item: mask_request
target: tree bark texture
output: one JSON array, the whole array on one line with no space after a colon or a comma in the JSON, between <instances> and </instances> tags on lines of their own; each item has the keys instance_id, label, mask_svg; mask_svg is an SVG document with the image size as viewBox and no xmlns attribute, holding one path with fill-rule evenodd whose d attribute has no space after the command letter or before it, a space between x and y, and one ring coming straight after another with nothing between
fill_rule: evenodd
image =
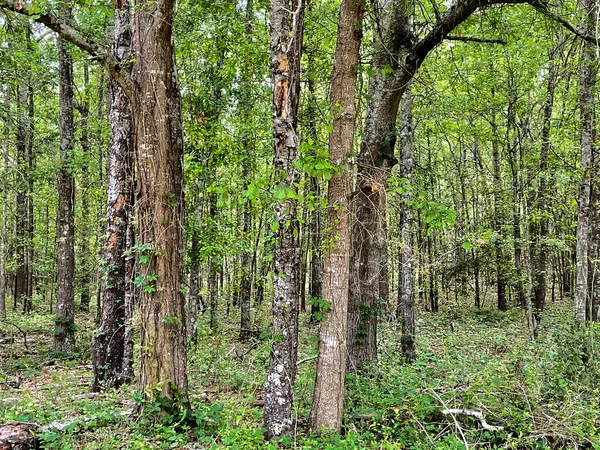
<instances>
[{"instance_id":1,"label":"tree bark texture","mask_svg":"<svg viewBox=\"0 0 600 450\"><path fill-rule=\"evenodd\" d=\"M401 338L402 352L407 361L411 362L415 360L416 354L414 337L416 332L415 319L414 272L413 266L414 252L413 248L414 244L414 229L412 212L408 203L413 200L413 193L411 188L412 174L414 165L412 107L412 91L408 87L404 92L402 101L401 110L402 125L400 143L400 178L406 180L405 184L407 188L403 195L403 203L400 215L400 225L401 247L399 251L399 261L398 318L402 324L402 334Z\"/></svg>"},{"instance_id":2,"label":"tree bark texture","mask_svg":"<svg viewBox=\"0 0 600 450\"><path fill-rule=\"evenodd\" d=\"M75 187L70 165L71 165L74 137L73 92L73 65L69 45L63 38L58 37L59 55L59 114L61 167L58 176L58 223L57 232L58 248L57 252L58 284L55 325L55 331L53 351L72 355L75 343L74 322L74 266L75 262L74 247L74 195ZM70 21L70 9L62 6L60 12L61 20Z\"/></svg>"},{"instance_id":3,"label":"tree bark texture","mask_svg":"<svg viewBox=\"0 0 600 450\"><path fill-rule=\"evenodd\" d=\"M132 318L132 312L125 299L133 294L132 271L133 260L129 257L128 234L133 218L134 187L132 119L130 102L120 86L112 79L109 86L110 116L112 136L109 152L106 221L106 233L107 239L104 250L105 282L103 292L101 322L92 339L91 352L94 377L92 391L96 392L109 389L131 381L132 370L125 368L133 362L124 362L127 347L126 332ZM131 37L129 4L125 1L122 6L115 11L114 38L112 45L112 52L119 60L126 61L131 58ZM127 339L132 340L131 332Z\"/></svg>"},{"instance_id":4,"label":"tree bark texture","mask_svg":"<svg viewBox=\"0 0 600 450\"><path fill-rule=\"evenodd\" d=\"M28 139L32 137L28 130L33 125L29 122L27 113L29 101L29 90L26 79L17 86L18 116L16 134L16 156L18 169L16 179L17 190L16 197L16 204L15 231L17 252L17 266L15 271L14 298L16 304L22 304L24 313L31 309L31 302L27 299L28 289L28 274L29 270L27 258L28 248L28 228L27 224L28 208L28 203L27 158Z\"/></svg>"},{"instance_id":5,"label":"tree bark texture","mask_svg":"<svg viewBox=\"0 0 600 450\"><path fill-rule=\"evenodd\" d=\"M340 432L342 423L344 400L344 387L348 349L347 334L350 254L351 250L349 198L352 191L352 166L349 158L353 148L355 117L355 91L357 75L355 70L359 62L364 6L362 2L353 0L343 0L340 13L334 67L332 77L331 106L334 114L329 143L330 162L338 169L328 182L328 232L326 238L328 244L323 263L322 298L330 304L319 332L319 354L311 417L311 429L316 432Z\"/></svg>"},{"instance_id":6,"label":"tree bark texture","mask_svg":"<svg viewBox=\"0 0 600 450\"><path fill-rule=\"evenodd\" d=\"M272 306L273 318L272 332L273 340L266 380L264 415L268 438L288 433L293 429L293 389L295 377L298 341L299 252L297 208L295 196L300 175L294 165L298 155L299 140L296 133L300 83L300 63L302 50L305 4L304 0L271 0L270 58L273 88L272 104L274 137L274 164L277 198L275 213L278 226L274 251L274 275L273 280L274 294Z\"/></svg>"},{"instance_id":7,"label":"tree bark texture","mask_svg":"<svg viewBox=\"0 0 600 450\"><path fill-rule=\"evenodd\" d=\"M579 201L579 212L577 224L576 269L576 286L574 298L575 304L575 317L578 322L583 324L590 319L588 306L589 298L588 279L589 275L588 254L590 242L590 204L592 177L592 160L595 144L595 103L594 99L597 73L596 48L592 43L583 42L579 66L579 93L578 98L580 114L580 154L582 177L580 184ZM598 14L598 6L595 0L580 0L579 4L584 16L585 32L595 33Z\"/></svg>"},{"instance_id":8,"label":"tree bark texture","mask_svg":"<svg viewBox=\"0 0 600 450\"><path fill-rule=\"evenodd\" d=\"M183 140L181 114L181 101L175 63L172 28L175 0L141 1L136 3L132 22L133 58L135 62L132 71L133 86L132 103L136 173L138 177L137 189L139 197L137 212L139 254L137 264L144 281L140 294L140 368L138 376L138 390L166 400L164 408L187 408L189 404L187 393L188 388L185 337L185 299L182 291L184 254L183 235L184 202L183 187Z\"/></svg>"},{"instance_id":9,"label":"tree bark texture","mask_svg":"<svg viewBox=\"0 0 600 450\"><path fill-rule=\"evenodd\" d=\"M387 258L384 254L387 250L385 234L386 206L386 190L387 180L391 175L391 168L395 163L394 150L396 139L395 129L400 99L406 86L395 88L389 85L396 81L382 72L388 67L396 70L412 40L412 34L406 10L407 2L399 1L380 0L376 5L381 42L375 42L376 54L374 60L375 75L369 81L369 95L363 137L359 154L357 180L357 193L353 200L352 248L350 289L348 311L348 326L349 368L377 359L377 329L379 302L379 285L383 263Z\"/></svg>"},{"instance_id":10,"label":"tree bark texture","mask_svg":"<svg viewBox=\"0 0 600 450\"><path fill-rule=\"evenodd\" d=\"M83 155L82 176L84 180L81 192L82 201L79 202L81 210L81 223L78 227L81 231L82 238L79 245L79 257L78 262L79 282L78 290L81 291L79 308L83 311L89 311L91 296L90 290L91 286L92 262L90 259L89 244L89 237L92 232L89 222L89 218L90 204L87 200L89 194L88 181L90 177L87 160L91 158L91 150L89 132L89 100L84 93L84 98L82 103L79 108L81 128L80 143ZM83 68L85 86L89 85L89 69L86 62Z\"/></svg>"}]
</instances>

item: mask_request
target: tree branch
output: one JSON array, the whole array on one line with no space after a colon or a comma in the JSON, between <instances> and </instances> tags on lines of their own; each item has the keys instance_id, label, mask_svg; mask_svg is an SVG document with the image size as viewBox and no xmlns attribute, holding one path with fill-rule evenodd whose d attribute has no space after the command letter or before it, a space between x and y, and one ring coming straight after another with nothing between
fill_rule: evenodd
<instances>
[{"instance_id":1,"label":"tree branch","mask_svg":"<svg viewBox=\"0 0 600 450\"><path fill-rule=\"evenodd\" d=\"M489 39L473 37L453 36L448 35L445 39L448 40L455 41L468 42L485 43L505 45L508 43L504 40L498 39Z\"/></svg>"},{"instance_id":2,"label":"tree branch","mask_svg":"<svg viewBox=\"0 0 600 450\"><path fill-rule=\"evenodd\" d=\"M535 9L542 14L561 25L574 34L578 37L597 46L599 45L598 36L595 36L584 34L578 30L576 26L571 23L566 19L555 13L550 10L547 5L542 2L538 0L529 0L528 3Z\"/></svg>"},{"instance_id":3,"label":"tree branch","mask_svg":"<svg viewBox=\"0 0 600 450\"><path fill-rule=\"evenodd\" d=\"M61 37L70 42L89 54L103 66L108 70L111 75L121 86L129 96L131 92L130 74L129 71L123 68L119 60L110 55L108 50L87 37L74 27L61 21L58 17L51 12L41 12L34 9L32 5L13 0L0 0L0 8L24 15L29 17L35 21L44 25L61 36Z\"/></svg>"}]
</instances>

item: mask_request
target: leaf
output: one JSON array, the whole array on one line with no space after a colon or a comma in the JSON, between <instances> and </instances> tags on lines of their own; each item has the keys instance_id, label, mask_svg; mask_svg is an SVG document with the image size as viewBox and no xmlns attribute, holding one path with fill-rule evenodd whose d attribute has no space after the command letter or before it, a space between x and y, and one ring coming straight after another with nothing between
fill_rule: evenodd
<instances>
[{"instance_id":1,"label":"leaf","mask_svg":"<svg viewBox=\"0 0 600 450\"><path fill-rule=\"evenodd\" d=\"M467 241L464 241L461 247L466 251L470 251L473 247L471 243Z\"/></svg>"}]
</instances>

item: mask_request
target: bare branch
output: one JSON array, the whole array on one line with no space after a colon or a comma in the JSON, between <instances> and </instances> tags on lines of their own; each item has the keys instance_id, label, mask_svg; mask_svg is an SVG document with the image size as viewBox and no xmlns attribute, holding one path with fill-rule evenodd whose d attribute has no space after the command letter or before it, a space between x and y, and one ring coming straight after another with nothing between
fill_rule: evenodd
<instances>
[{"instance_id":1,"label":"bare branch","mask_svg":"<svg viewBox=\"0 0 600 450\"><path fill-rule=\"evenodd\" d=\"M454 41L469 42L484 43L495 44L506 45L507 43L506 41L499 39L489 39L473 37L453 36L449 35L444 39Z\"/></svg>"},{"instance_id":2,"label":"bare branch","mask_svg":"<svg viewBox=\"0 0 600 450\"><path fill-rule=\"evenodd\" d=\"M123 68L120 61L110 55L107 48L99 45L94 41L87 37L74 27L61 21L56 15L51 12L41 12L33 9L31 4L25 4L20 1L10 0L0 0L0 8L24 15L44 25L81 49L88 53L103 66L108 70L111 75L122 87L129 96L131 89L129 71Z\"/></svg>"}]
</instances>

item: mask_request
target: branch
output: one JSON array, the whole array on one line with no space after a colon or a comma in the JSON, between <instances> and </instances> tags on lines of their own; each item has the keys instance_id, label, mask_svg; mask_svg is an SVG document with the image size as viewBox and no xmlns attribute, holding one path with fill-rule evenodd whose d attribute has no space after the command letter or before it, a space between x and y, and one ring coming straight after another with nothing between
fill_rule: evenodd
<instances>
[{"instance_id":1,"label":"branch","mask_svg":"<svg viewBox=\"0 0 600 450\"><path fill-rule=\"evenodd\" d=\"M561 25L574 34L578 37L597 46L599 45L598 36L595 36L584 34L578 30L575 26L566 19L559 15L549 10L547 5L538 0L529 0L528 3L535 9L542 14Z\"/></svg>"},{"instance_id":2,"label":"branch","mask_svg":"<svg viewBox=\"0 0 600 450\"><path fill-rule=\"evenodd\" d=\"M456 41L466 42L487 43L494 44L507 45L506 41L499 39L489 39L473 37L453 36L448 35L445 39L447 40Z\"/></svg>"},{"instance_id":3,"label":"branch","mask_svg":"<svg viewBox=\"0 0 600 450\"><path fill-rule=\"evenodd\" d=\"M51 12L41 12L34 9L31 4L25 4L18 0L0 0L0 8L24 15L29 17L35 21L44 25L59 35L64 39L70 42L89 54L108 70L111 75L121 86L129 96L131 91L130 75L128 71L123 69L119 60L110 55L106 48L99 45L94 41L87 37L74 27L61 21L58 17Z\"/></svg>"},{"instance_id":4,"label":"branch","mask_svg":"<svg viewBox=\"0 0 600 450\"><path fill-rule=\"evenodd\" d=\"M485 420L482 412L464 409L446 409L442 410L442 414L446 415L450 414L451 416L458 415L464 415L471 416L477 418L480 422L483 429L490 431L498 431L504 428L501 426L497 426L489 425Z\"/></svg>"}]
</instances>

